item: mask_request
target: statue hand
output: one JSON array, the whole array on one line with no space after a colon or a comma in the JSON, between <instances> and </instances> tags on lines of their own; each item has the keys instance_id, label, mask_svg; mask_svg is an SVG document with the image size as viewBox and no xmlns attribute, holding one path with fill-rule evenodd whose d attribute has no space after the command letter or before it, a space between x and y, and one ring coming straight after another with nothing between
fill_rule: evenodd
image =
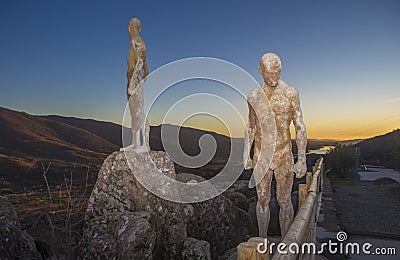
<instances>
[{"instance_id":1,"label":"statue hand","mask_svg":"<svg viewBox=\"0 0 400 260\"><path fill-rule=\"evenodd\" d=\"M247 170L248 169L252 169L253 167L253 161L249 158L248 158L245 164L244 168Z\"/></svg>"},{"instance_id":2,"label":"statue hand","mask_svg":"<svg viewBox=\"0 0 400 260\"><path fill-rule=\"evenodd\" d=\"M129 96L132 96L134 94L135 90L135 79L132 75L131 81L129 83L127 91Z\"/></svg>"},{"instance_id":3,"label":"statue hand","mask_svg":"<svg viewBox=\"0 0 400 260\"><path fill-rule=\"evenodd\" d=\"M296 163L293 168L293 172L295 172L296 176L296 178L301 178L306 174L307 170L307 168L306 161L304 160L299 159Z\"/></svg>"}]
</instances>

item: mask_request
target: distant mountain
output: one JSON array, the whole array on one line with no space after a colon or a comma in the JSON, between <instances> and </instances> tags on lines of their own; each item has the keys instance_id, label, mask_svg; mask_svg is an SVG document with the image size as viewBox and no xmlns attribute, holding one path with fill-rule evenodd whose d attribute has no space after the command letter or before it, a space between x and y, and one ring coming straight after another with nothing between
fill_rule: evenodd
<instances>
[{"instance_id":1,"label":"distant mountain","mask_svg":"<svg viewBox=\"0 0 400 260\"><path fill-rule=\"evenodd\" d=\"M46 116L40 116L41 118L45 118L54 121L62 122L62 123L86 130L100 137L109 142L118 146L118 147L122 147L121 129L121 125L109 122L99 121L91 119L84 119L71 117L67 117L55 115L50 115Z\"/></svg>"},{"instance_id":2,"label":"distant mountain","mask_svg":"<svg viewBox=\"0 0 400 260\"><path fill-rule=\"evenodd\" d=\"M150 145L153 150L165 150L163 145L169 145L172 151L177 151L181 148L185 153L191 156L194 156L200 153L199 141L202 136L206 134L210 135L215 139L217 146L215 157L229 158L231 138L223 135L218 134L214 132L196 129L188 127L180 127L175 125L167 124L166 125L152 126L150 132ZM178 132L179 130L179 143L172 143L171 139L174 140L174 134ZM161 141L161 128L164 132L165 140ZM243 142L242 139L232 139L235 140L239 140L239 142Z\"/></svg>"},{"instance_id":3,"label":"distant mountain","mask_svg":"<svg viewBox=\"0 0 400 260\"><path fill-rule=\"evenodd\" d=\"M51 171L57 173L56 179L59 182L64 179L64 174L68 174L72 171L76 171L81 168L90 165L97 169L107 155L120 148L118 146L87 130L57 121L12 110L0 107L0 183L14 190L17 190L32 184L43 183L42 170L42 161L47 165L50 161L52 164ZM52 178L56 175L52 173Z\"/></svg>"},{"instance_id":4,"label":"distant mountain","mask_svg":"<svg viewBox=\"0 0 400 260\"><path fill-rule=\"evenodd\" d=\"M39 183L43 183L42 168L42 162L52 162L50 175L55 177L53 184L64 180L64 175L68 175L72 172L85 172L88 165L92 165L91 178L95 179L99 168L106 156L122 147L122 125L90 119L84 119L54 115L44 116L36 116L0 107L0 185L16 190ZM187 155L194 156L200 153L199 141L202 136L209 134L214 138L217 144L216 152L212 161L200 169L190 169L176 165L176 172L188 172L200 174L204 177L208 177L222 168L231 151L231 141L236 145L232 155L238 163L242 158L243 138L232 138L209 131L167 124L162 126L152 126L150 132L150 145L152 150L164 150L164 145L169 145L169 150L173 153L180 151L180 147ZM317 149L322 146L329 145L330 141L309 140L308 149ZM179 143L171 143L172 137L179 129ZM126 143L130 143L130 129L124 128L124 136L128 136ZM166 137L163 144L161 138L161 127L165 133ZM75 178L84 178L85 174L78 174ZM293 151L296 152L295 141Z\"/></svg>"},{"instance_id":5,"label":"distant mountain","mask_svg":"<svg viewBox=\"0 0 400 260\"><path fill-rule=\"evenodd\" d=\"M217 157L228 157L230 150L230 138L210 131L201 130L188 127L180 127L175 125L167 124L162 126L151 126L150 131L150 145L153 150L164 150L163 144L161 140L161 128L166 132L165 136L170 137L163 141L172 146L172 150L176 150L178 144L171 144L172 137L171 135L179 131L179 143L183 151L192 156L196 155L200 152L200 148L198 145L198 140L205 134L209 134L213 136L218 144L216 154ZM119 147L122 147L122 126L114 123L94 120L92 119L85 119L70 117L66 117L55 115L50 115L48 116L41 116L39 117L63 123L68 125L86 130L98 136ZM130 129L124 128L124 136L126 136L126 143L131 143L131 136Z\"/></svg>"},{"instance_id":6,"label":"distant mountain","mask_svg":"<svg viewBox=\"0 0 400 260\"><path fill-rule=\"evenodd\" d=\"M378 136L362 141L355 145L360 148L361 156L361 163L366 162L366 164L381 165L387 167L396 169L400 169L400 128L384 135Z\"/></svg>"},{"instance_id":7,"label":"distant mountain","mask_svg":"<svg viewBox=\"0 0 400 260\"><path fill-rule=\"evenodd\" d=\"M118 148L118 146L106 140L92 132L81 128L42 117L30 115L23 112L18 112L8 109L0 107L0 140L1 154L13 158L20 160L24 160L29 164L39 159L44 160L50 159L64 161L84 163L82 162L98 161L98 158L110 153ZM27 158L35 158L35 160L27 160Z\"/></svg>"},{"instance_id":8,"label":"distant mountain","mask_svg":"<svg viewBox=\"0 0 400 260\"><path fill-rule=\"evenodd\" d=\"M106 156L122 147L122 126L112 123L93 120L58 116L54 115L48 116L36 116L0 107L0 184L8 189L17 190L43 182L42 170L42 162L52 162L50 176L58 175L54 178L54 183L64 181L64 175L69 175L71 171L82 172L85 167L91 164L93 179ZM230 150L230 138L216 133L184 127L180 127L179 136L180 144L170 144L171 150L176 150L180 145L185 153L196 156L200 151L198 143L199 138L205 134L211 134L217 142L217 151L215 157L228 157ZM151 127L150 136L150 142L152 150L164 150L161 140L161 126ZM178 126L165 125L163 129L167 136L176 131ZM128 137L127 143L130 143L130 129L124 128L125 133ZM80 174L74 178L81 179L85 176ZM171 138L167 138L166 143L170 142Z\"/></svg>"}]
</instances>

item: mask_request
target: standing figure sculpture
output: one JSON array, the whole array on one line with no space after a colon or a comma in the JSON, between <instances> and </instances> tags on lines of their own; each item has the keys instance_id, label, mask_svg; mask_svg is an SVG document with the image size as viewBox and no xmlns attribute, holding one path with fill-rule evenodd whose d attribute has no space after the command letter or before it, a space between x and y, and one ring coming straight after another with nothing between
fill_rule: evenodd
<instances>
[{"instance_id":1,"label":"standing figure sculpture","mask_svg":"<svg viewBox=\"0 0 400 260\"><path fill-rule=\"evenodd\" d=\"M256 187L258 196L258 200L256 209L259 232L259 237L267 237L270 214L269 204L271 196L271 187L272 175L275 174L276 184L276 195L280 207L279 218L281 233L281 237L284 237L290 226L293 220L293 209L291 201L291 194L293 182L293 171L298 179L303 177L307 171L305 154L307 145L306 128L303 122L302 113L300 106L299 95L297 90L285 82L280 80L281 68L281 63L280 59L276 54L270 53L266 53L261 57L259 71L264 80L264 83L250 92L248 96L249 118L245 141L244 159L246 169L254 168L253 173L257 181ZM261 127L273 123L271 122L261 122L261 117L256 115L263 115L264 111L257 111L257 108L261 108L264 101L264 108L269 103L275 122L276 135L275 150L271 162L263 162L259 161L260 157L263 158L262 149L263 142L267 142L273 139L268 131L272 127ZM290 125L293 120L296 132L296 142L298 149L298 159L296 165L293 160L290 130ZM250 151L254 141L254 153L253 160L250 159ZM257 176L263 176L257 179Z\"/></svg>"},{"instance_id":2,"label":"standing figure sculpture","mask_svg":"<svg viewBox=\"0 0 400 260\"><path fill-rule=\"evenodd\" d=\"M128 55L128 69L126 73L128 82L127 87L127 95L131 117L132 141L132 148L134 149L142 147L145 145L149 148L149 125L144 114L144 86L145 80L149 73L146 61L146 47L144 41L140 36L141 26L140 20L136 18L132 18L129 23L128 31L130 36L130 47Z\"/></svg>"}]
</instances>

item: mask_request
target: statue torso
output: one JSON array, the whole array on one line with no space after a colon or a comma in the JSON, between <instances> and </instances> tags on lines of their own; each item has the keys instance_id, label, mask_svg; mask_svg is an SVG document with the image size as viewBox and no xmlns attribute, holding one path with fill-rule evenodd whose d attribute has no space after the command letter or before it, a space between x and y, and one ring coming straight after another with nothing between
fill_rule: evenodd
<instances>
[{"instance_id":1,"label":"statue torso","mask_svg":"<svg viewBox=\"0 0 400 260\"><path fill-rule=\"evenodd\" d=\"M268 101L272 110L275 121L276 137L276 142L274 158L275 162L279 161L282 157L287 156L291 158L291 149L290 126L292 120L293 110L292 101L296 94L296 90L285 82L280 80L278 86L274 87L259 87L253 90L250 96L253 100L250 102L254 104L254 108L259 118L256 124L255 143L256 149L261 147L261 142L263 142L263 136L268 138L273 130L270 125L272 122L263 116L267 113L267 105L264 104Z\"/></svg>"}]
</instances>

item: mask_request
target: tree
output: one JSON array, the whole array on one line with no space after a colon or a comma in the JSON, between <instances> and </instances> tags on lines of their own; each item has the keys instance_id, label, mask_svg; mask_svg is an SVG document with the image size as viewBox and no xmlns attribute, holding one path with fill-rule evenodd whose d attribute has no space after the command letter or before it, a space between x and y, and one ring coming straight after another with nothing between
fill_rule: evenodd
<instances>
[{"instance_id":1,"label":"tree","mask_svg":"<svg viewBox=\"0 0 400 260\"><path fill-rule=\"evenodd\" d=\"M343 145L336 143L334 149L330 151L326 158L327 163L330 168L337 173L340 177L344 177L344 173L345 173L347 169L353 168L355 163L354 152L351 147L347 147Z\"/></svg>"}]
</instances>

